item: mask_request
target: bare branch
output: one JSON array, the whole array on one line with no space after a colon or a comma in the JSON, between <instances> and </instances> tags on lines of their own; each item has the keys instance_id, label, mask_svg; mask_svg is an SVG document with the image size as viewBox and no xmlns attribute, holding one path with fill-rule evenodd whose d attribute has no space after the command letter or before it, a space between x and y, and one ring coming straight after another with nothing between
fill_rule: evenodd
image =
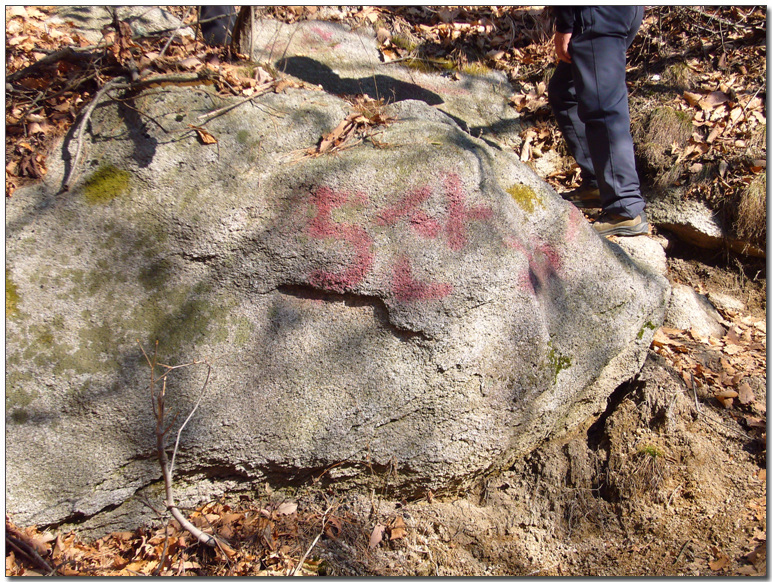
<instances>
[{"instance_id":1,"label":"bare branch","mask_svg":"<svg viewBox=\"0 0 772 582\"><path fill-rule=\"evenodd\" d=\"M40 59L34 63L26 67L7 76L6 82L11 83L30 75L37 73L39 70L63 60L87 60L93 57L92 50L96 47L88 47L81 49L70 47L66 47L50 54Z\"/></svg>"},{"instance_id":2,"label":"bare branch","mask_svg":"<svg viewBox=\"0 0 772 582\"><path fill-rule=\"evenodd\" d=\"M180 440L181 434L186 425L195 413L205 393L211 374L211 364L204 362L207 366L207 375L200 393L192 411L190 413L181 426L178 431L173 452L170 469L170 473L173 474L174 466Z\"/></svg>"},{"instance_id":3,"label":"bare branch","mask_svg":"<svg viewBox=\"0 0 772 582\"><path fill-rule=\"evenodd\" d=\"M79 162L83 145L83 141L86 127L93 111L99 101L103 95L117 84L120 78L116 78L107 82L98 92L86 108L77 128L78 136L77 141L76 152L70 168L69 174L64 181L60 193L69 190L76 169Z\"/></svg>"},{"instance_id":4,"label":"bare branch","mask_svg":"<svg viewBox=\"0 0 772 582\"><path fill-rule=\"evenodd\" d=\"M212 83L217 74L203 69L200 73L188 74L154 75L126 83L125 77L117 77L107 82L98 92L86 108L76 129L78 133L76 151L68 174L63 182L59 194L68 191L74 178L75 172L80 161L86 127L94 109L102 97L110 90L122 90L126 89L139 90L153 86L162 86L171 84L179 86L183 86Z\"/></svg>"},{"instance_id":5,"label":"bare branch","mask_svg":"<svg viewBox=\"0 0 772 582\"><path fill-rule=\"evenodd\" d=\"M35 549L12 530L6 522L6 543L20 556L25 557L33 563L37 567L41 568L48 574L53 573L53 569L38 553Z\"/></svg>"},{"instance_id":6,"label":"bare branch","mask_svg":"<svg viewBox=\"0 0 772 582\"><path fill-rule=\"evenodd\" d=\"M206 362L194 362L177 366L170 366L158 363L157 358L158 342L157 342L152 360L140 344L140 348L151 370L150 391L156 426L155 432L157 453L164 480L166 508L184 529L190 533L200 542L211 547L225 546L211 535L204 532L190 522L179 510L175 504L172 487L173 483L173 465L182 431L197 409L207 388L211 372L211 365ZM165 400L168 375L171 371L200 363L207 364L207 376L196 404L178 431L171 466L166 452L165 437L171 426L165 428ZM156 367L166 368L165 372L156 378ZM156 385L158 381L162 382L160 391L156 390Z\"/></svg>"}]
</instances>

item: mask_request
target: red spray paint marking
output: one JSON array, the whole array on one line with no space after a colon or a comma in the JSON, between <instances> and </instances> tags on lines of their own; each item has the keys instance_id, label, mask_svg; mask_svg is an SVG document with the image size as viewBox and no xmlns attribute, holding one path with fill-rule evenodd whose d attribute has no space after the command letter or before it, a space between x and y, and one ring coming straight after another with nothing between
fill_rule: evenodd
<instances>
[{"instance_id":1,"label":"red spray paint marking","mask_svg":"<svg viewBox=\"0 0 772 582\"><path fill-rule=\"evenodd\" d=\"M365 194L358 192L352 196L348 193L335 191L328 187L320 187L312 195L312 201L318 213L307 225L308 234L317 239L330 238L347 242L353 247L355 255L349 267L340 272L318 270L310 275L308 282L323 289L339 292L351 289L360 283L372 269L374 261L372 249L373 241L364 229L355 225L332 221L332 211L349 202L367 205L368 200ZM380 213L375 220L377 224L391 226L404 219L420 237L435 239L444 231L447 244L453 251L461 250L467 243L466 227L470 220L488 220L493 216L492 208L485 206L466 207L466 196L459 177L456 173L448 173L442 177L442 189L447 201L448 217L445 226L418 208L432 196L432 190L427 186L410 191L394 205ZM410 257L402 256L392 268L391 290L398 300L409 301L439 299L452 293L453 285L418 281L413 278Z\"/></svg>"},{"instance_id":2,"label":"red spray paint marking","mask_svg":"<svg viewBox=\"0 0 772 582\"><path fill-rule=\"evenodd\" d=\"M380 213L376 220L380 225L394 225L403 217L407 218L410 224L419 234L425 238L436 238L441 230L441 226L438 221L431 218L424 212L417 208L431 196L431 191L426 185L425 187L410 192L396 204Z\"/></svg>"},{"instance_id":3,"label":"red spray paint marking","mask_svg":"<svg viewBox=\"0 0 772 582\"><path fill-rule=\"evenodd\" d=\"M566 240L573 241L577 234L581 224L586 222L583 215L575 205L571 205L569 212L566 229Z\"/></svg>"},{"instance_id":4,"label":"red spray paint marking","mask_svg":"<svg viewBox=\"0 0 772 582\"><path fill-rule=\"evenodd\" d=\"M358 226L333 222L331 214L333 209L340 207L348 201L349 195L345 192L338 192L326 187L320 187L312 196L313 203L317 207L318 213L308 224L307 231L313 237L318 239L331 238L348 242L354 248L355 256L350 267L339 273L335 273L323 270L317 270L310 275L309 281L312 285L339 293L354 287L362 281L372 268L374 256L371 250L372 246L372 240L365 230ZM366 202L366 197L360 193L355 196L357 201Z\"/></svg>"},{"instance_id":5,"label":"red spray paint marking","mask_svg":"<svg viewBox=\"0 0 772 582\"><path fill-rule=\"evenodd\" d=\"M330 41L333 35L331 31L324 30L322 27L316 26L309 29L327 43Z\"/></svg>"},{"instance_id":6,"label":"red spray paint marking","mask_svg":"<svg viewBox=\"0 0 772 582\"><path fill-rule=\"evenodd\" d=\"M449 206L449 217L446 226L449 247L454 250L461 250L466 245L466 224L469 219L486 220L491 218L493 213L490 207L481 206L466 208L466 197L461 185L460 177L454 173L444 175L443 183Z\"/></svg>"},{"instance_id":7,"label":"red spray paint marking","mask_svg":"<svg viewBox=\"0 0 772 582\"><path fill-rule=\"evenodd\" d=\"M528 267L520 275L520 288L536 295L542 289L549 285L552 280L559 277L562 269L562 260L558 252L552 245L534 240L534 251L529 250L513 237L508 237L505 242L507 246L523 253L528 261Z\"/></svg>"},{"instance_id":8,"label":"red spray paint marking","mask_svg":"<svg viewBox=\"0 0 772 582\"><path fill-rule=\"evenodd\" d=\"M493 214L492 209L486 206L466 207L466 195L463 190L459 176L454 173L444 174L442 181L443 190L447 200L448 208L448 219L444 229L449 247L454 250L460 250L467 244L466 227L469 220L489 220ZM377 219L379 224L392 225L402 218L406 219L418 234L426 238L436 238L443 228L439 222L420 210L419 206L429 199L432 193L427 185L419 189L411 191L396 204L382 212Z\"/></svg>"},{"instance_id":9,"label":"red spray paint marking","mask_svg":"<svg viewBox=\"0 0 772 582\"><path fill-rule=\"evenodd\" d=\"M448 284L428 283L417 281L412 277L412 270L409 258L404 255L398 259L393 271L392 280L392 291L397 299L403 301L410 301L434 299L438 299L446 296L452 293L453 289L452 285Z\"/></svg>"}]
</instances>

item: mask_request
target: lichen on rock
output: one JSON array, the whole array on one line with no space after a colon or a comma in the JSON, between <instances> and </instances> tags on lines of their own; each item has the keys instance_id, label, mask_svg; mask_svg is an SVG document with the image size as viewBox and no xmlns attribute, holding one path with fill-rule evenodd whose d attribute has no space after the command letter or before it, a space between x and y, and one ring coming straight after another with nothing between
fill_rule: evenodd
<instances>
[{"instance_id":1,"label":"lichen on rock","mask_svg":"<svg viewBox=\"0 0 772 582\"><path fill-rule=\"evenodd\" d=\"M86 180L84 184L83 191L84 199L90 204L105 204L120 196L126 192L130 185L130 173L124 170L119 169L112 165L104 165L99 168L90 176Z\"/></svg>"}]
</instances>

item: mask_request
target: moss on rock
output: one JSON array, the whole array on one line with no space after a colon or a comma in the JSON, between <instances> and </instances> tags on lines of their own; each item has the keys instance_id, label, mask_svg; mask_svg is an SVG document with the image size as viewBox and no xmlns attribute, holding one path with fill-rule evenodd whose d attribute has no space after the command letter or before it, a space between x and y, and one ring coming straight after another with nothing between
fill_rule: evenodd
<instances>
[{"instance_id":1,"label":"moss on rock","mask_svg":"<svg viewBox=\"0 0 772 582\"><path fill-rule=\"evenodd\" d=\"M84 187L84 197L87 202L95 205L108 203L128 190L130 183L130 176L129 172L117 168L111 165L106 165L101 167L90 176L86 181Z\"/></svg>"},{"instance_id":2,"label":"moss on rock","mask_svg":"<svg viewBox=\"0 0 772 582\"><path fill-rule=\"evenodd\" d=\"M507 191L512 197L515 202L525 211L530 214L535 210L536 203L543 208L543 204L534 190L527 186L520 184L516 184L507 189Z\"/></svg>"},{"instance_id":3,"label":"moss on rock","mask_svg":"<svg viewBox=\"0 0 772 582\"><path fill-rule=\"evenodd\" d=\"M550 368L554 371L553 383L557 383L558 373L571 367L572 361L570 357L560 354L553 346L551 340L548 344L549 350L547 357Z\"/></svg>"},{"instance_id":4,"label":"moss on rock","mask_svg":"<svg viewBox=\"0 0 772 582\"><path fill-rule=\"evenodd\" d=\"M5 290L6 312L6 318L10 318L15 317L18 313L19 296L17 287L10 278L10 274L8 269L6 269L5 276Z\"/></svg>"}]
</instances>

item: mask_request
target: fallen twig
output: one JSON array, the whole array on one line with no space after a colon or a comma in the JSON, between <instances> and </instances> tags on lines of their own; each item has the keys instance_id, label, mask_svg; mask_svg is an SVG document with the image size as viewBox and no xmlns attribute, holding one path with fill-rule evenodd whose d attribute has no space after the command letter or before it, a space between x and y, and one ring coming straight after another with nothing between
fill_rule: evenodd
<instances>
[{"instance_id":1,"label":"fallen twig","mask_svg":"<svg viewBox=\"0 0 772 582\"><path fill-rule=\"evenodd\" d=\"M58 62L62 60L85 60L95 56L90 52L96 47L87 47L83 49L79 49L71 47L66 48L56 51L44 57L32 64L7 76L6 82L11 83L30 75L34 74L41 69Z\"/></svg>"},{"instance_id":2,"label":"fallen twig","mask_svg":"<svg viewBox=\"0 0 772 582\"><path fill-rule=\"evenodd\" d=\"M209 121L214 118L259 97L266 94L273 89L274 85L273 83L269 83L265 88L246 98L234 104L229 105L214 111L198 116L198 119L204 122Z\"/></svg>"},{"instance_id":3,"label":"fallen twig","mask_svg":"<svg viewBox=\"0 0 772 582\"><path fill-rule=\"evenodd\" d=\"M35 566L43 569L46 574L53 574L53 569L38 553L31 545L26 542L18 535L10 529L8 523L6 523L6 542L19 556L27 558Z\"/></svg>"},{"instance_id":4,"label":"fallen twig","mask_svg":"<svg viewBox=\"0 0 772 582\"><path fill-rule=\"evenodd\" d=\"M152 87L170 85L185 86L212 83L217 76L217 72L202 70L197 73L189 74L166 74L150 76L127 82L125 77L117 77L109 81L100 89L84 111L76 128L77 136L75 157L74 155L69 172L65 178L59 193L68 191L73 181L76 169L80 161L86 127L95 107L103 96L110 90L140 90Z\"/></svg>"},{"instance_id":5,"label":"fallen twig","mask_svg":"<svg viewBox=\"0 0 772 582\"><path fill-rule=\"evenodd\" d=\"M83 145L83 141L86 127L93 111L99 101L104 94L116 85L121 78L116 78L107 82L98 92L86 108L76 129L78 136L76 144L76 151L68 174L63 182L59 194L68 191L75 174L75 171L79 162Z\"/></svg>"},{"instance_id":6,"label":"fallen twig","mask_svg":"<svg viewBox=\"0 0 772 582\"><path fill-rule=\"evenodd\" d=\"M310 553L323 534L325 530L326 520L328 512L329 513L333 506L329 506L323 515L320 532L313 541L306 551L304 555L301 559L292 573L292 576L298 576L304 564Z\"/></svg>"},{"instance_id":7,"label":"fallen twig","mask_svg":"<svg viewBox=\"0 0 772 582\"><path fill-rule=\"evenodd\" d=\"M165 437L171 426L165 427L165 401L167 376L172 370L200 363L196 362L179 366L167 366L157 363L157 342L152 362L144 349L140 347L151 369L150 390L154 416L156 420L156 445L158 457L164 479L165 491L165 501L167 509L180 525L200 542L208 546L213 547L220 545L214 537L204 532L191 523L179 510L174 501L172 486L172 473L165 447ZM177 444L182 430L195 411L201 398L199 396L199 401L178 432ZM159 365L167 369L158 379L155 375L155 370ZM162 388L156 393L156 385L157 381L162 381ZM208 371L204 388L205 390L210 375ZM211 371L211 367L208 363L209 371Z\"/></svg>"}]
</instances>

